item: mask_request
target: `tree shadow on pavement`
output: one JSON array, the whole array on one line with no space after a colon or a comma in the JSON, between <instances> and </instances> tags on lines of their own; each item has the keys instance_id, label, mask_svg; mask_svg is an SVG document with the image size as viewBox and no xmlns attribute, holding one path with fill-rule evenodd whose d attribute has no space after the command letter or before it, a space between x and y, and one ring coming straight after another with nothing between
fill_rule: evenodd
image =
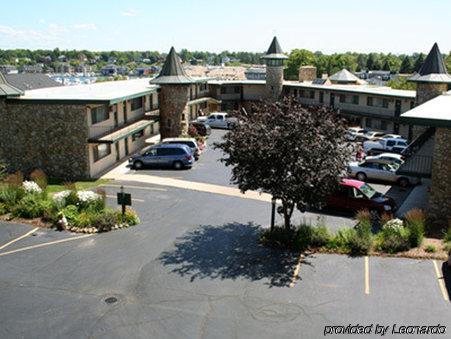
<instances>
[{"instance_id":1,"label":"tree shadow on pavement","mask_svg":"<svg viewBox=\"0 0 451 339\"><path fill-rule=\"evenodd\" d=\"M264 280L271 287L284 287L290 284L295 266L299 257L299 253L286 250L274 249L263 246L258 243L258 238L262 228L252 223L228 223L220 226L203 225L179 238L176 242L174 249L162 253L159 259L164 266L173 266L172 272L185 276L191 276L191 280L207 278L214 279L246 279L251 281ZM310 264L304 259L303 263Z\"/></svg>"},{"instance_id":2,"label":"tree shadow on pavement","mask_svg":"<svg viewBox=\"0 0 451 339\"><path fill-rule=\"evenodd\" d=\"M450 300L451 302L451 267L447 265L449 264L447 262L443 262L442 267L442 274L446 288L448 295L448 300Z\"/></svg>"}]
</instances>

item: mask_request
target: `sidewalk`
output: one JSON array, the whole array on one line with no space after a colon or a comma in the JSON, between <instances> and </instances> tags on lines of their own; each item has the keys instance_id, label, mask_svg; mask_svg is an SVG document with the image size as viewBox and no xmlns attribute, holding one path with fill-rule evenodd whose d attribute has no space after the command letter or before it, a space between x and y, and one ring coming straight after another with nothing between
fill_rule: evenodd
<instances>
[{"instance_id":1,"label":"sidewalk","mask_svg":"<svg viewBox=\"0 0 451 339\"><path fill-rule=\"evenodd\" d=\"M428 206L429 192L429 188L431 184L430 179L422 179L422 184L415 186L409 195L396 213L397 217L403 217L405 213L414 208L420 208L426 210Z\"/></svg>"}]
</instances>

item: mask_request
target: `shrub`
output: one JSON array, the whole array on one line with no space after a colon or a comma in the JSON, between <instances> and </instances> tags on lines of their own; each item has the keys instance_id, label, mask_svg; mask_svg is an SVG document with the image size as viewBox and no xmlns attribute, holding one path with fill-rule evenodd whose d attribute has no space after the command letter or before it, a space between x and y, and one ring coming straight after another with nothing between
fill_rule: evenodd
<instances>
[{"instance_id":1,"label":"shrub","mask_svg":"<svg viewBox=\"0 0 451 339\"><path fill-rule=\"evenodd\" d=\"M6 166L4 162L0 161L0 181L2 181L6 176L7 171L6 170Z\"/></svg>"},{"instance_id":2,"label":"shrub","mask_svg":"<svg viewBox=\"0 0 451 339\"><path fill-rule=\"evenodd\" d=\"M451 242L451 227L450 227L445 235L444 240L446 242Z\"/></svg>"},{"instance_id":3,"label":"shrub","mask_svg":"<svg viewBox=\"0 0 451 339\"><path fill-rule=\"evenodd\" d=\"M423 241L425 228L425 224L426 218L424 213L421 209L415 208L405 213L405 219L406 225L410 233L409 237L410 247L419 247Z\"/></svg>"},{"instance_id":4,"label":"shrub","mask_svg":"<svg viewBox=\"0 0 451 339\"><path fill-rule=\"evenodd\" d=\"M360 210L356 213L355 217L359 223L364 222L366 223L367 222L371 223L371 216L370 212L366 209L362 209L364 210Z\"/></svg>"},{"instance_id":5,"label":"shrub","mask_svg":"<svg viewBox=\"0 0 451 339\"><path fill-rule=\"evenodd\" d=\"M305 250L310 246L311 246L313 230L312 226L304 223L299 226L299 228L294 232L296 233L295 238L295 247L301 251Z\"/></svg>"},{"instance_id":6,"label":"shrub","mask_svg":"<svg viewBox=\"0 0 451 339\"><path fill-rule=\"evenodd\" d=\"M287 229L283 227L276 226L272 231L268 229L262 232L260 236L260 242L266 245L278 247L289 248L294 249L295 245L296 231L292 229Z\"/></svg>"},{"instance_id":7,"label":"shrub","mask_svg":"<svg viewBox=\"0 0 451 339\"><path fill-rule=\"evenodd\" d=\"M96 213L89 212L85 211L86 212L82 212L75 216L71 222L71 225L82 228L91 227L96 219L98 217Z\"/></svg>"},{"instance_id":8,"label":"shrub","mask_svg":"<svg viewBox=\"0 0 451 339\"><path fill-rule=\"evenodd\" d=\"M123 217L121 211L117 211L118 216L117 217L117 218L120 223L124 223L130 226L132 226L136 225L140 223L140 220L137 214L133 209L129 208L127 208Z\"/></svg>"},{"instance_id":9,"label":"shrub","mask_svg":"<svg viewBox=\"0 0 451 339\"><path fill-rule=\"evenodd\" d=\"M5 204L7 210L10 211L15 207L18 202L25 194L24 189L20 186L16 186L7 184L5 185L0 186L0 202L4 204Z\"/></svg>"},{"instance_id":10,"label":"shrub","mask_svg":"<svg viewBox=\"0 0 451 339\"><path fill-rule=\"evenodd\" d=\"M315 247L322 247L327 245L331 239L332 237L327 227L325 226L315 226L317 227L312 227L311 231L311 235L310 246Z\"/></svg>"},{"instance_id":11,"label":"shrub","mask_svg":"<svg viewBox=\"0 0 451 339\"><path fill-rule=\"evenodd\" d=\"M100 213L93 215L92 223L92 227L93 226L97 228L99 232L110 231L117 223L117 216L116 211L110 209L106 209L101 213Z\"/></svg>"},{"instance_id":12,"label":"shrub","mask_svg":"<svg viewBox=\"0 0 451 339\"><path fill-rule=\"evenodd\" d=\"M44 190L47 188L48 184L48 179L45 173L40 169L35 169L30 175L30 177L34 182L38 184L41 189Z\"/></svg>"},{"instance_id":13,"label":"shrub","mask_svg":"<svg viewBox=\"0 0 451 339\"><path fill-rule=\"evenodd\" d=\"M0 203L0 215L6 214L8 212L6 204L2 203Z\"/></svg>"},{"instance_id":14,"label":"shrub","mask_svg":"<svg viewBox=\"0 0 451 339\"><path fill-rule=\"evenodd\" d=\"M410 243L409 239L410 235L409 229L403 226L402 221L398 219L394 219L383 225L381 232L378 235L377 239L378 249L385 251L389 253L394 253L407 250L410 248Z\"/></svg>"},{"instance_id":15,"label":"shrub","mask_svg":"<svg viewBox=\"0 0 451 339\"><path fill-rule=\"evenodd\" d=\"M103 210L105 206L105 202L100 195L94 192L90 191L78 191L77 193L76 191L77 200L81 210L85 209L90 208L94 210L99 211Z\"/></svg>"},{"instance_id":16,"label":"shrub","mask_svg":"<svg viewBox=\"0 0 451 339\"><path fill-rule=\"evenodd\" d=\"M435 253L436 251L436 247L432 244L428 244L427 246L426 244L425 250L426 252L431 253Z\"/></svg>"},{"instance_id":17,"label":"shrub","mask_svg":"<svg viewBox=\"0 0 451 339\"><path fill-rule=\"evenodd\" d=\"M349 251L350 249L349 245L352 238L356 236L356 230L352 228L346 227L344 227L339 229L335 235L331 237L329 241L326 245L327 248L334 249L338 249L342 250Z\"/></svg>"},{"instance_id":18,"label":"shrub","mask_svg":"<svg viewBox=\"0 0 451 339\"><path fill-rule=\"evenodd\" d=\"M66 207L62 209L62 213L66 218L67 220L71 222L74 220L75 220L79 213L78 210L77 206L73 205L67 205Z\"/></svg>"},{"instance_id":19,"label":"shrub","mask_svg":"<svg viewBox=\"0 0 451 339\"><path fill-rule=\"evenodd\" d=\"M356 218L360 221L354 228L355 232L350 235L348 246L351 254L356 255L363 255L368 254L371 249L372 243L372 235L371 228L372 230L371 215L367 210L357 212Z\"/></svg>"},{"instance_id":20,"label":"shrub","mask_svg":"<svg viewBox=\"0 0 451 339\"><path fill-rule=\"evenodd\" d=\"M42 217L43 213L46 206L43 199L38 195L30 194L23 197L12 210L14 216L25 218L33 218Z\"/></svg>"},{"instance_id":21,"label":"shrub","mask_svg":"<svg viewBox=\"0 0 451 339\"><path fill-rule=\"evenodd\" d=\"M42 189L41 188L36 182L32 181L24 181L22 185L25 192L25 193L30 194L37 194L42 193Z\"/></svg>"},{"instance_id":22,"label":"shrub","mask_svg":"<svg viewBox=\"0 0 451 339\"><path fill-rule=\"evenodd\" d=\"M7 185L13 188L18 188L22 186L23 180L23 176L21 172L19 171L15 173L7 176L6 176L5 180L4 180Z\"/></svg>"},{"instance_id":23,"label":"shrub","mask_svg":"<svg viewBox=\"0 0 451 339\"><path fill-rule=\"evenodd\" d=\"M42 201L43 209L42 216L42 220L46 222L50 222L53 224L57 222L59 210L57 205L51 200L44 200Z\"/></svg>"}]
</instances>

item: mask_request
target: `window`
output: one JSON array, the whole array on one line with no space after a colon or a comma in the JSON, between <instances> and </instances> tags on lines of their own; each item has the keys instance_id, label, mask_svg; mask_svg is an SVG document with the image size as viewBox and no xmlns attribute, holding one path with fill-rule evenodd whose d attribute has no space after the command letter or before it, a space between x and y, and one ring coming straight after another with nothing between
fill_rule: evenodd
<instances>
[{"instance_id":1,"label":"window","mask_svg":"<svg viewBox=\"0 0 451 339\"><path fill-rule=\"evenodd\" d=\"M410 109L413 109L415 105L414 101L410 101Z\"/></svg>"},{"instance_id":2,"label":"window","mask_svg":"<svg viewBox=\"0 0 451 339\"><path fill-rule=\"evenodd\" d=\"M144 153L144 156L156 156L157 154L157 149L152 149L148 150L148 151Z\"/></svg>"},{"instance_id":3,"label":"window","mask_svg":"<svg viewBox=\"0 0 451 339\"><path fill-rule=\"evenodd\" d=\"M221 115L219 115L215 118L218 120L223 120L224 117Z\"/></svg>"},{"instance_id":4,"label":"window","mask_svg":"<svg viewBox=\"0 0 451 339\"><path fill-rule=\"evenodd\" d=\"M395 141L393 140L389 140L386 142L386 146L387 146L391 147L395 145Z\"/></svg>"},{"instance_id":5,"label":"window","mask_svg":"<svg viewBox=\"0 0 451 339\"><path fill-rule=\"evenodd\" d=\"M153 107L153 95L151 94L149 96L149 100L150 104L149 105L151 110Z\"/></svg>"},{"instance_id":6,"label":"window","mask_svg":"<svg viewBox=\"0 0 451 339\"><path fill-rule=\"evenodd\" d=\"M106 157L111 154L111 145L109 144L100 144L96 146L95 146L93 150L94 150L94 162Z\"/></svg>"},{"instance_id":7,"label":"window","mask_svg":"<svg viewBox=\"0 0 451 339\"><path fill-rule=\"evenodd\" d=\"M389 104L389 100L384 98L383 100L382 98L382 107L384 108L388 108Z\"/></svg>"},{"instance_id":8,"label":"window","mask_svg":"<svg viewBox=\"0 0 451 339\"><path fill-rule=\"evenodd\" d=\"M142 108L143 104L142 97L138 97L131 100L131 110L133 111Z\"/></svg>"},{"instance_id":9,"label":"window","mask_svg":"<svg viewBox=\"0 0 451 339\"><path fill-rule=\"evenodd\" d=\"M365 119L366 125L366 127L371 128L372 126L372 122L371 118L367 118Z\"/></svg>"},{"instance_id":10,"label":"window","mask_svg":"<svg viewBox=\"0 0 451 339\"><path fill-rule=\"evenodd\" d=\"M383 130L387 130L387 121L383 120L381 120L380 129Z\"/></svg>"},{"instance_id":11,"label":"window","mask_svg":"<svg viewBox=\"0 0 451 339\"><path fill-rule=\"evenodd\" d=\"M239 86L235 86L234 89L234 93L238 94L239 92L240 94L240 87Z\"/></svg>"},{"instance_id":12,"label":"window","mask_svg":"<svg viewBox=\"0 0 451 339\"><path fill-rule=\"evenodd\" d=\"M220 90L221 94L226 94L227 92L226 87L224 86L222 86Z\"/></svg>"},{"instance_id":13,"label":"window","mask_svg":"<svg viewBox=\"0 0 451 339\"><path fill-rule=\"evenodd\" d=\"M320 92L319 95L319 101L320 103L324 103L324 92Z\"/></svg>"},{"instance_id":14,"label":"window","mask_svg":"<svg viewBox=\"0 0 451 339\"><path fill-rule=\"evenodd\" d=\"M91 108L91 116L92 124L95 124L109 119L109 113L106 106L98 106L100 107Z\"/></svg>"},{"instance_id":15,"label":"window","mask_svg":"<svg viewBox=\"0 0 451 339\"><path fill-rule=\"evenodd\" d=\"M368 96L367 99L367 106L373 106L373 97Z\"/></svg>"},{"instance_id":16,"label":"window","mask_svg":"<svg viewBox=\"0 0 451 339\"><path fill-rule=\"evenodd\" d=\"M294 89L293 94L296 98L298 95L298 90L296 89Z\"/></svg>"},{"instance_id":17,"label":"window","mask_svg":"<svg viewBox=\"0 0 451 339\"><path fill-rule=\"evenodd\" d=\"M132 141L136 141L135 140L140 138L144 136L144 130L144 129L137 132L132 135Z\"/></svg>"},{"instance_id":18,"label":"window","mask_svg":"<svg viewBox=\"0 0 451 339\"><path fill-rule=\"evenodd\" d=\"M356 105L360 104L359 103L359 96L357 95L353 95L352 99L352 103Z\"/></svg>"},{"instance_id":19,"label":"window","mask_svg":"<svg viewBox=\"0 0 451 339\"><path fill-rule=\"evenodd\" d=\"M305 91L303 90L299 90L299 96L301 97L305 97Z\"/></svg>"},{"instance_id":20,"label":"window","mask_svg":"<svg viewBox=\"0 0 451 339\"><path fill-rule=\"evenodd\" d=\"M158 148L157 151L157 155L160 156L165 156L178 155L182 155L185 153L183 149L179 148Z\"/></svg>"},{"instance_id":21,"label":"window","mask_svg":"<svg viewBox=\"0 0 451 339\"><path fill-rule=\"evenodd\" d=\"M346 96L343 94L342 93L339 97L339 102L341 103L345 103L346 101Z\"/></svg>"},{"instance_id":22,"label":"window","mask_svg":"<svg viewBox=\"0 0 451 339\"><path fill-rule=\"evenodd\" d=\"M315 95L315 92L314 91L310 91L309 95L310 93L310 99L314 99Z\"/></svg>"}]
</instances>

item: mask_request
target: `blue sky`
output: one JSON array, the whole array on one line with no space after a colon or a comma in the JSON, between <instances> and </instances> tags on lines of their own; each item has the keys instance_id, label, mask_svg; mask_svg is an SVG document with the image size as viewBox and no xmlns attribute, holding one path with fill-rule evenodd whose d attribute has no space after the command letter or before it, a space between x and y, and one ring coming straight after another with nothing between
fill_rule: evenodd
<instances>
[{"instance_id":1,"label":"blue sky","mask_svg":"<svg viewBox=\"0 0 451 339\"><path fill-rule=\"evenodd\" d=\"M428 52L434 42L438 42L442 52L447 54L451 49L451 0L308 0L240 0L217 1L197 0L142 0L114 1L97 0L53 1L47 0L11 1L1 0L0 25L0 48L46 48L106 50L157 50L165 53L173 45L177 49L220 51L261 51L266 50L275 32L284 50L289 51L294 48L306 48L314 51L318 50L328 53L350 51L367 52L371 51L399 53Z\"/></svg>"}]
</instances>

